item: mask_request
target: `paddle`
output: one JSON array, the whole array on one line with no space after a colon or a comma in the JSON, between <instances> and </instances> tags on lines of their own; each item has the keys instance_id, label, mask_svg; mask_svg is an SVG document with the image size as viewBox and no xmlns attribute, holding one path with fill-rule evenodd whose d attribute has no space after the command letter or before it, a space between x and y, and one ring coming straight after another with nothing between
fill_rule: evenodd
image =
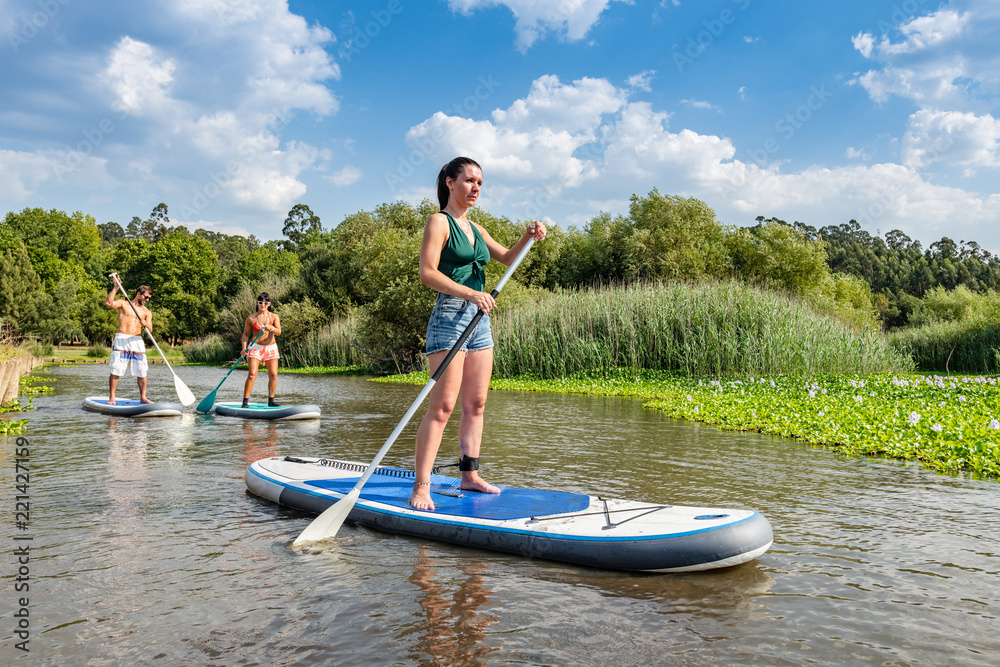
<instances>
[{"instance_id":1,"label":"paddle","mask_svg":"<svg viewBox=\"0 0 1000 667\"><path fill-rule=\"evenodd\" d=\"M229 376L243 360L246 355L246 348L239 358L216 388L209 394L197 405L196 410L200 412L210 412L214 406L216 395L218 391ZM247 349L255 343L259 337L265 333L263 329L253 339Z\"/></svg>"},{"instance_id":2,"label":"paddle","mask_svg":"<svg viewBox=\"0 0 1000 667\"><path fill-rule=\"evenodd\" d=\"M195 402L195 397L191 391L181 379L177 376L166 357L156 342L149 328L143 325L144 329L164 361L174 378L175 390L182 405L189 406ZM140 323L142 320L128 296L128 294L124 289L117 273L108 274L117 286L125 293L126 299Z\"/></svg>"},{"instance_id":3,"label":"paddle","mask_svg":"<svg viewBox=\"0 0 1000 667\"><path fill-rule=\"evenodd\" d=\"M343 498L332 505L310 523L294 542L293 547L335 536L358 500L362 488L431 390L485 314L480 310L466 328L410 407L351 491ZM491 293L494 300L535 241L531 236Z\"/></svg>"}]
</instances>

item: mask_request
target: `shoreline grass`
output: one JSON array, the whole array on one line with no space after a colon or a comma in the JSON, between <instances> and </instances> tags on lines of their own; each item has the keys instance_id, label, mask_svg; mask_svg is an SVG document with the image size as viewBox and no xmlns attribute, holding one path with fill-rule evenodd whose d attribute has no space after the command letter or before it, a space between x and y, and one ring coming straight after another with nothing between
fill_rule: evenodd
<instances>
[{"instance_id":1,"label":"shoreline grass","mask_svg":"<svg viewBox=\"0 0 1000 667\"><path fill-rule=\"evenodd\" d=\"M540 391L640 398L644 406L678 419L708 424L727 430L750 431L796 439L810 445L830 448L840 454L917 462L940 473L963 474L992 479L1000 479L1000 384L995 377L944 377L933 375L823 375L808 379L796 376L749 376L743 379L694 378L660 371L619 369L578 373L566 378L549 379L525 375L513 378L493 378L491 389ZM374 381L424 384L428 378L426 371L378 379Z\"/></svg>"}]
</instances>

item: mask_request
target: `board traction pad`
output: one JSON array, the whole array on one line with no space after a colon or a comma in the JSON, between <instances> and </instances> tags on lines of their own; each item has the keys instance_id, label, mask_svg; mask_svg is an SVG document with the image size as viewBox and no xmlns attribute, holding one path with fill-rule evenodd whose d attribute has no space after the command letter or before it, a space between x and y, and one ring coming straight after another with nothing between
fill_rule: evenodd
<instances>
[{"instance_id":1,"label":"board traction pad","mask_svg":"<svg viewBox=\"0 0 1000 667\"><path fill-rule=\"evenodd\" d=\"M521 519L587 510L590 505L590 499L588 495L494 485L501 489L501 493L494 494L463 490L459 488L460 480L442 475L431 475L431 497L437 509L430 511L414 510L408 504L413 485L412 471L389 468L380 468L410 474L406 477L380 474L373 474L362 488L360 497L365 500L435 515L442 514L497 521ZM361 477L359 475L347 478L306 481L306 485L347 495Z\"/></svg>"}]
</instances>

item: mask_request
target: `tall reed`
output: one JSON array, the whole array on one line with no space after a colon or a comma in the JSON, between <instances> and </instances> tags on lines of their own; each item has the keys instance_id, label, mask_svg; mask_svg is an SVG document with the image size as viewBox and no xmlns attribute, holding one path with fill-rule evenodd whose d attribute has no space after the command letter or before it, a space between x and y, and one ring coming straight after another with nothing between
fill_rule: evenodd
<instances>
[{"instance_id":1,"label":"tall reed","mask_svg":"<svg viewBox=\"0 0 1000 667\"><path fill-rule=\"evenodd\" d=\"M1000 370L1000 324L992 319L972 318L967 320L944 322L934 322L918 327L898 330L889 334L889 340L896 348L912 355L918 369L925 371L942 371L972 373L994 373Z\"/></svg>"},{"instance_id":2,"label":"tall reed","mask_svg":"<svg viewBox=\"0 0 1000 667\"><path fill-rule=\"evenodd\" d=\"M232 363L238 356L238 341L223 338L217 334L212 334L204 338L188 343L183 346L185 361L192 363L208 363L217 364Z\"/></svg>"},{"instance_id":3,"label":"tall reed","mask_svg":"<svg viewBox=\"0 0 1000 667\"><path fill-rule=\"evenodd\" d=\"M692 376L736 376L763 374L869 373L912 370L912 362L905 354L894 350L877 330L858 331L785 296L737 282L696 284L639 284L543 294L536 301L508 309L498 309L494 317L495 371L498 376L531 374L550 379L592 369L621 367L676 371Z\"/></svg>"},{"instance_id":4,"label":"tall reed","mask_svg":"<svg viewBox=\"0 0 1000 667\"><path fill-rule=\"evenodd\" d=\"M359 323L357 316L351 313L330 322L317 331L308 333L282 350L282 364L293 367L342 367L369 364L373 360L355 345Z\"/></svg>"}]
</instances>

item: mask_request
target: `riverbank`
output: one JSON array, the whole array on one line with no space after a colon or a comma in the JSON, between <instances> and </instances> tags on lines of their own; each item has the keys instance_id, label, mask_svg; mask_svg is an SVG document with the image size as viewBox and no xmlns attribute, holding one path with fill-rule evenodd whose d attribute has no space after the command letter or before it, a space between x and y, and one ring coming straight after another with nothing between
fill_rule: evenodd
<instances>
[{"instance_id":1,"label":"riverbank","mask_svg":"<svg viewBox=\"0 0 1000 667\"><path fill-rule=\"evenodd\" d=\"M42 365L43 361L28 354L19 353L19 349L6 346L0 355L0 389L0 415L24 411L28 407L22 407L19 401L21 382L32 370ZM0 435L23 432L27 421L23 419L16 420L0 419Z\"/></svg>"},{"instance_id":2,"label":"riverbank","mask_svg":"<svg viewBox=\"0 0 1000 667\"><path fill-rule=\"evenodd\" d=\"M729 430L750 431L798 439L808 444L832 448L839 453L913 461L942 473L965 473L988 478L1000 478L1000 386L994 376L881 375L865 377L826 375L807 380L791 376L749 377L742 380L693 379L666 372L621 370L578 373L570 377L551 380L523 376L511 379L493 378L491 389L540 391L640 398L645 406L675 418L712 425ZM377 378L381 382L427 383L427 372Z\"/></svg>"}]
</instances>

